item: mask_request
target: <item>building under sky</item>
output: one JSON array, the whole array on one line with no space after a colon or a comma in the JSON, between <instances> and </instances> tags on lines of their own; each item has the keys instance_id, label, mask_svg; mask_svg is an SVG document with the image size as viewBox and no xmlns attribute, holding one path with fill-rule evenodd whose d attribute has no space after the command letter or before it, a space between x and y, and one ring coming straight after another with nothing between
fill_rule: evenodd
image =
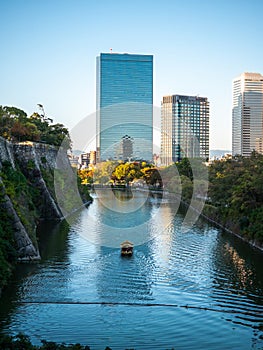
<instances>
[{"instance_id":1,"label":"building under sky","mask_svg":"<svg viewBox=\"0 0 263 350\"><path fill-rule=\"evenodd\" d=\"M235 155L249 156L253 150L255 150L262 154L263 121L263 76L258 73L242 73L240 76L233 80L233 96L232 119L232 154Z\"/></svg>"},{"instance_id":2,"label":"building under sky","mask_svg":"<svg viewBox=\"0 0 263 350\"><path fill-rule=\"evenodd\" d=\"M180 160L184 157L193 158L201 158L205 159L209 157L209 103L207 98L196 96L172 95L170 96L163 96L161 116L161 161L162 165L167 165Z\"/></svg>"},{"instance_id":3,"label":"building under sky","mask_svg":"<svg viewBox=\"0 0 263 350\"><path fill-rule=\"evenodd\" d=\"M111 159L121 159L124 155L120 153L121 146L124 138L132 141L132 153L129 158L134 159L152 160L153 136L153 55L102 53L97 58L96 67L97 71L96 92L97 126L96 139L97 159L100 161Z\"/></svg>"}]
</instances>

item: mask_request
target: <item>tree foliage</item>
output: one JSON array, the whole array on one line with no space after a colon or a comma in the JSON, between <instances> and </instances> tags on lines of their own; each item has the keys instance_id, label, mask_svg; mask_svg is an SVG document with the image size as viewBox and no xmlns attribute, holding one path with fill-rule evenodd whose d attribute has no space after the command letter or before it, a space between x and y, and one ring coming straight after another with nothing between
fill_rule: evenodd
<instances>
[{"instance_id":1,"label":"tree foliage","mask_svg":"<svg viewBox=\"0 0 263 350\"><path fill-rule=\"evenodd\" d=\"M128 184L134 180L134 179L138 179L142 177L143 175L141 168L140 163L132 163L126 162L128 163L122 163L115 167L115 168L111 175L111 180L116 184Z\"/></svg>"},{"instance_id":2,"label":"tree foliage","mask_svg":"<svg viewBox=\"0 0 263 350\"><path fill-rule=\"evenodd\" d=\"M13 265L16 260L16 251L14 247L15 246L12 229L10 223L11 218L7 214L5 210L0 206L0 288L6 285L11 275L13 269Z\"/></svg>"},{"instance_id":3,"label":"tree foliage","mask_svg":"<svg viewBox=\"0 0 263 350\"><path fill-rule=\"evenodd\" d=\"M129 162L105 161L107 162L102 162L96 165L95 169L82 169L78 171L78 173L82 181L82 184L101 184L108 185L112 184L118 186L125 186L129 185L133 182L135 184L137 180L141 180L149 186L156 187L162 187L162 180L158 169L151 164L144 161L140 162Z\"/></svg>"},{"instance_id":4,"label":"tree foliage","mask_svg":"<svg viewBox=\"0 0 263 350\"><path fill-rule=\"evenodd\" d=\"M124 185L128 185L133 182L140 179L149 186L155 187L162 187L162 180L158 170L151 164L144 161L140 162L133 162L121 163L117 165L111 174L111 182L117 185L123 184Z\"/></svg>"},{"instance_id":5,"label":"tree foliage","mask_svg":"<svg viewBox=\"0 0 263 350\"><path fill-rule=\"evenodd\" d=\"M214 206L218 216L221 221L235 231L243 235L249 239L263 243L263 156L253 151L251 157L235 157L234 159L225 161L217 161L212 164L209 169L209 193L210 203Z\"/></svg>"},{"instance_id":6,"label":"tree foliage","mask_svg":"<svg viewBox=\"0 0 263 350\"><path fill-rule=\"evenodd\" d=\"M202 194L203 192L202 188L205 186L205 181L207 181L207 170L205 165L202 159L195 158L191 159L187 158L183 158L182 160L160 170L160 174L163 182L163 187L170 192L182 196L182 201L190 202L193 194L194 182L195 180L195 186L200 190L195 194Z\"/></svg>"},{"instance_id":7,"label":"tree foliage","mask_svg":"<svg viewBox=\"0 0 263 350\"><path fill-rule=\"evenodd\" d=\"M81 184L86 185L90 185L94 182L93 181L94 170L93 170L86 168L84 169L82 169L78 170L78 175L81 180Z\"/></svg>"},{"instance_id":8,"label":"tree foliage","mask_svg":"<svg viewBox=\"0 0 263 350\"><path fill-rule=\"evenodd\" d=\"M119 163L115 161L105 161L107 162L102 162L97 164L94 170L93 175L93 183L96 184L109 184L110 182L111 175L115 168Z\"/></svg>"},{"instance_id":9,"label":"tree foliage","mask_svg":"<svg viewBox=\"0 0 263 350\"><path fill-rule=\"evenodd\" d=\"M57 146L59 146L63 143L63 147L70 148L71 142L68 130L64 125L59 123L55 124L51 123L53 122L51 118L47 118L42 114L35 112L30 116L28 117L26 113L22 110L15 107L0 106L0 136L10 141L16 142L29 141L37 142L41 142Z\"/></svg>"}]
</instances>

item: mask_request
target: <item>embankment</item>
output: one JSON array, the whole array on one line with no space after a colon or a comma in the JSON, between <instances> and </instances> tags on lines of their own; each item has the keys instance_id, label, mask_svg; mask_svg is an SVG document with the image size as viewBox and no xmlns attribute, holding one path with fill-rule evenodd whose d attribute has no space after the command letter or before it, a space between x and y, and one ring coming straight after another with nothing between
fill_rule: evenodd
<instances>
[{"instance_id":1,"label":"embankment","mask_svg":"<svg viewBox=\"0 0 263 350\"><path fill-rule=\"evenodd\" d=\"M63 215L57 203L55 194L54 183L54 172L56 168L57 160L58 148L54 146L38 143L27 142L19 143L11 143L0 137L0 282L0 288L7 283L11 273L12 267L16 261L32 261L40 259L36 234L36 227L39 221L43 219L61 220ZM60 152L60 162L68 163L68 158L66 152Z\"/></svg>"}]
</instances>

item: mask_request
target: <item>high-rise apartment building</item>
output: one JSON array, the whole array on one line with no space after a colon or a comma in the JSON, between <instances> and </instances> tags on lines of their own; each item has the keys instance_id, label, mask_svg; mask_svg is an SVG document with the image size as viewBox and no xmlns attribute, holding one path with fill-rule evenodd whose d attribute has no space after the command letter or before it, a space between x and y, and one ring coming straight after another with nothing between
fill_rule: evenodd
<instances>
[{"instance_id":1,"label":"high-rise apartment building","mask_svg":"<svg viewBox=\"0 0 263 350\"><path fill-rule=\"evenodd\" d=\"M129 154L131 159L139 159L152 160L153 136L153 55L102 53L97 58L97 88L96 92L97 110L97 135L96 139L97 147L97 159L101 161L109 159L119 159L126 156L127 140L132 140L132 147L129 147ZM125 152L119 152L122 147L125 142Z\"/></svg>"},{"instance_id":2,"label":"high-rise apartment building","mask_svg":"<svg viewBox=\"0 0 263 350\"><path fill-rule=\"evenodd\" d=\"M263 76L258 73L242 73L240 76L233 80L233 96L232 119L232 154L235 155L249 156L254 149L262 153L263 122Z\"/></svg>"},{"instance_id":3,"label":"high-rise apartment building","mask_svg":"<svg viewBox=\"0 0 263 350\"><path fill-rule=\"evenodd\" d=\"M205 159L209 157L209 103L207 98L196 96L172 95L163 97L161 115L161 165L168 165L180 160L185 157L192 158L201 158Z\"/></svg>"}]
</instances>

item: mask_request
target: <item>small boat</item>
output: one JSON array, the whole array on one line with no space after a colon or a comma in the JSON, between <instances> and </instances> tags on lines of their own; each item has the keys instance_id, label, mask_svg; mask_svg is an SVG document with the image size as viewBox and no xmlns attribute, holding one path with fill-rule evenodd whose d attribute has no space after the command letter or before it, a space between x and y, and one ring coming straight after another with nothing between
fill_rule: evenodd
<instances>
[{"instance_id":1,"label":"small boat","mask_svg":"<svg viewBox=\"0 0 263 350\"><path fill-rule=\"evenodd\" d=\"M133 252L133 243L127 240L121 243L121 255L124 256L132 256Z\"/></svg>"}]
</instances>

